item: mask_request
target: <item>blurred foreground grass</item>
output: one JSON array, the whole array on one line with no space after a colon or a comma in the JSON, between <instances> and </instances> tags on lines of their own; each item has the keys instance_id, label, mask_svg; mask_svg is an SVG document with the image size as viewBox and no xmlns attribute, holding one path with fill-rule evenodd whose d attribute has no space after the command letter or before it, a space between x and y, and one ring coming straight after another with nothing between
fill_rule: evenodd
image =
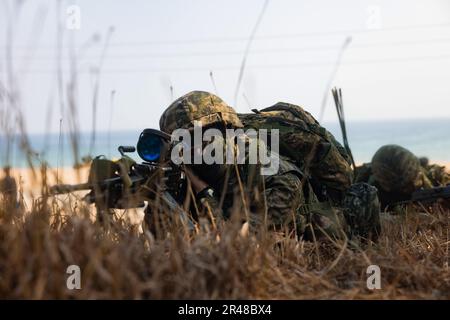
<instances>
[{"instance_id":1,"label":"blurred foreground grass","mask_svg":"<svg viewBox=\"0 0 450 320\"><path fill-rule=\"evenodd\" d=\"M156 239L148 232L142 233L139 227L124 215L116 217L110 228L105 228L92 220L92 209L72 196L66 196L63 201L50 198L39 198L27 209L9 210L3 202L0 208L0 298L55 299L71 298L90 299L96 298L117 299L127 298L164 299L363 299L450 298L449 241L448 234L450 213L440 208L409 208L394 216L383 214L383 234L377 243L359 247L351 246L345 242L306 242L287 236L269 232L242 236L239 229L230 224L222 226L216 231L202 231L192 234L173 229L160 239ZM67 267L73 264L81 267L81 290L70 290L66 288ZM366 268L373 264L381 266L381 290L368 290Z\"/></svg>"}]
</instances>

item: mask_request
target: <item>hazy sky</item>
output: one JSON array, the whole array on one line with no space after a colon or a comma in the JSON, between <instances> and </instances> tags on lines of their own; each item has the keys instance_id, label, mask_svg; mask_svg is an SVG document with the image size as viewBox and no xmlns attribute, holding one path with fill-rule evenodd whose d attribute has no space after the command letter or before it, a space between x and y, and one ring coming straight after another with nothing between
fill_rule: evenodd
<instances>
[{"instance_id":1,"label":"hazy sky","mask_svg":"<svg viewBox=\"0 0 450 320\"><path fill-rule=\"evenodd\" d=\"M260 0L237 1L187 0L115 0L97 0L61 1L57 10L58 1L44 0L22 1L0 0L0 80L8 87L7 66L12 68L29 131L36 132L46 131L46 116L51 115L50 129L57 132L61 115L57 76L58 61L62 63L64 107L67 111L67 88L71 73L70 53L75 51L78 88L76 98L79 104L78 116L84 131L92 128L92 104L96 79L91 70L99 65L109 28L114 27L100 72L97 127L107 131L111 119L113 129L132 129L158 126L160 113L171 103L171 85L175 98L192 90L216 91L208 74L212 70L218 93L229 104L234 105L234 94L240 66L248 40L264 2ZM315 116L319 115L321 101L340 49L347 36L352 38L332 83L343 89L347 120L430 118L450 117L450 0L389 0L384 1L346 0L270 1L251 47L236 109L241 112L269 106L279 100L301 105ZM66 20L75 17L66 11L71 4L80 8L80 30L71 30L66 27ZM62 58L57 60L57 19L62 25ZM324 120L335 121L336 115L330 94ZM8 29L12 32L12 60L8 59ZM88 42L96 33L100 36L96 43ZM66 110L62 125L69 126ZM111 91L115 91L112 114ZM17 1L23 5L17 10Z\"/></svg>"}]
</instances>

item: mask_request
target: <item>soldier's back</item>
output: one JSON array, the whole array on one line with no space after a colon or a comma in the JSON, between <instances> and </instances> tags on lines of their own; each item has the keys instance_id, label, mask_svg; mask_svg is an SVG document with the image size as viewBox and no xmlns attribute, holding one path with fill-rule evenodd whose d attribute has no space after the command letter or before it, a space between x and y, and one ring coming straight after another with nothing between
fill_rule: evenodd
<instances>
[{"instance_id":1,"label":"soldier's back","mask_svg":"<svg viewBox=\"0 0 450 320\"><path fill-rule=\"evenodd\" d=\"M351 185L353 178L353 173L350 164L350 158L340 143L336 141L333 135L318 123L312 115L299 106L280 102L272 106L251 114L237 114L245 128L279 130L279 153L293 160L302 171L311 181L318 196L326 195L336 202L341 201L344 193Z\"/></svg>"}]
</instances>

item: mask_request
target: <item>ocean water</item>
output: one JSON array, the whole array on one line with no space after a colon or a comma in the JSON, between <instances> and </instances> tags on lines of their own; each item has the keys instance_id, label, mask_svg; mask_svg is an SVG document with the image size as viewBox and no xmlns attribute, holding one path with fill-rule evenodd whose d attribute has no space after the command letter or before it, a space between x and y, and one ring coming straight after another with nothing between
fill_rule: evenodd
<instances>
[{"instance_id":1,"label":"ocean water","mask_svg":"<svg viewBox=\"0 0 450 320\"><path fill-rule=\"evenodd\" d=\"M368 162L379 147L386 144L400 144L419 156L426 156L432 161L450 163L450 119L425 120L393 121L382 121L348 122L347 127L349 143L357 163ZM57 167L72 166L75 162L69 137L65 133L60 139L58 134L35 134L29 136L30 143L34 152L32 156L34 165L46 160L50 166ZM118 145L136 145L141 130L129 130L131 131L97 132L95 142L91 146L91 133L79 133L79 157L90 155L104 155L108 157L119 157ZM19 146L19 138L15 137L12 149L8 154L4 136L0 136L0 163L3 167L7 162L14 167L27 167L26 156ZM338 123L325 124L326 128L334 134L338 141L342 141L340 130ZM140 160L137 154L130 155L137 160Z\"/></svg>"},{"instance_id":2,"label":"ocean water","mask_svg":"<svg viewBox=\"0 0 450 320\"><path fill-rule=\"evenodd\" d=\"M374 154L382 145L389 144L398 144L408 149L418 156L426 156L432 161L443 163L450 163L450 118L445 119L434 119L394 121L382 121L350 122L346 125L348 134L349 143L356 162L358 163L369 162ZM343 142L338 123L328 124L327 129L331 131L340 142Z\"/></svg>"}]
</instances>

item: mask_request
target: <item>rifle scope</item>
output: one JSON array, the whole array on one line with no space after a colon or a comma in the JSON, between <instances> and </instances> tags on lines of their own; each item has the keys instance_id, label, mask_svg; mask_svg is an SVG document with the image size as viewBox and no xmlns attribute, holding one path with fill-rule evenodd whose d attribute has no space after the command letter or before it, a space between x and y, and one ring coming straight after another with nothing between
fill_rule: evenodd
<instances>
[{"instance_id":1,"label":"rifle scope","mask_svg":"<svg viewBox=\"0 0 450 320\"><path fill-rule=\"evenodd\" d=\"M161 131L154 129L145 129L140 135L137 145L137 151L139 155L144 161L149 162L158 162L161 160L161 156L164 152L170 142L171 136Z\"/></svg>"}]
</instances>

